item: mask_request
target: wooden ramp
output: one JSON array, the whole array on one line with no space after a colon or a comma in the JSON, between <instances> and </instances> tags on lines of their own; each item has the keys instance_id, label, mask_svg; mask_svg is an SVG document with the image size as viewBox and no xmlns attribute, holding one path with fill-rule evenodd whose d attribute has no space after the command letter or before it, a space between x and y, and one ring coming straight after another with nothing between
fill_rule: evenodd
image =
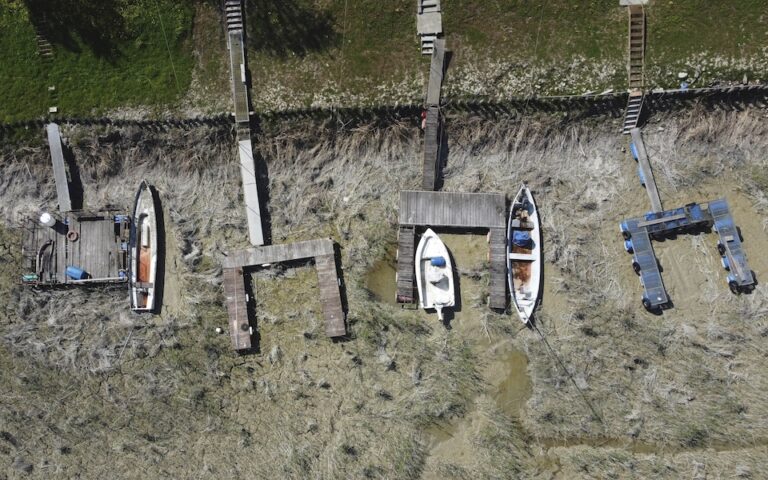
<instances>
[{"instance_id":1,"label":"wooden ramp","mask_svg":"<svg viewBox=\"0 0 768 480\"><path fill-rule=\"evenodd\" d=\"M414 234L415 227L444 227L469 230L486 229L490 231L490 290L489 307L501 310L507 306L506 287L506 260L505 256L506 240L506 197L501 193L459 193L416 191L401 191L399 213L400 233L398 263L398 301L406 303L408 292L413 296L414 257L413 250L414 240L410 240Z\"/></svg>"},{"instance_id":2,"label":"wooden ramp","mask_svg":"<svg viewBox=\"0 0 768 480\"><path fill-rule=\"evenodd\" d=\"M651 203L652 212L659 212L663 211L662 205L648 157L644 144L641 132L639 128L634 128L631 132L631 137L637 153L637 158L645 187Z\"/></svg>"},{"instance_id":3,"label":"wooden ramp","mask_svg":"<svg viewBox=\"0 0 768 480\"><path fill-rule=\"evenodd\" d=\"M59 126L54 123L49 123L46 127L47 136L51 154L59 208L60 212L68 212L72 210L67 173L65 163L62 143Z\"/></svg>"},{"instance_id":4,"label":"wooden ramp","mask_svg":"<svg viewBox=\"0 0 768 480\"><path fill-rule=\"evenodd\" d=\"M423 165L422 188L431 191L435 190L440 173L440 144L441 140L440 135L441 130L440 113L439 107L430 105L427 109L426 123L424 133L424 148Z\"/></svg>"},{"instance_id":5,"label":"wooden ramp","mask_svg":"<svg viewBox=\"0 0 768 480\"><path fill-rule=\"evenodd\" d=\"M253 156L252 144L250 138L238 140L238 151L243 188L243 198L245 205L249 236L250 243L255 246L259 246L264 245L264 236L262 226L262 222L255 170L255 164Z\"/></svg>"},{"instance_id":6,"label":"wooden ramp","mask_svg":"<svg viewBox=\"0 0 768 480\"><path fill-rule=\"evenodd\" d=\"M345 315L341 298L340 279L337 273L334 244L331 239L318 239L279 245L265 246L232 252L221 260L225 275L225 300L230 320L230 332L235 350L244 341L240 332L248 322L246 312L242 307L243 301L240 297L234 294L232 289L238 289L245 295L245 286L242 282L242 273L246 268L263 266L275 263L314 258L325 325L326 336L337 337L346 335ZM228 279L227 275L235 275L235 277ZM236 275L232 272L238 271L242 272Z\"/></svg>"}]
</instances>

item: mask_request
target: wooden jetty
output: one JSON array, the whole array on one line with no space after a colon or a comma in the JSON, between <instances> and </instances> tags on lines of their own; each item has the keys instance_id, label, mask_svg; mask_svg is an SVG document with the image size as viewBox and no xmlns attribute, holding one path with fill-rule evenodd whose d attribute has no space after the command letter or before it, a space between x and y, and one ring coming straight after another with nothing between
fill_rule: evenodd
<instances>
[{"instance_id":1,"label":"wooden jetty","mask_svg":"<svg viewBox=\"0 0 768 480\"><path fill-rule=\"evenodd\" d=\"M400 232L398 259L397 284L397 300L402 303L410 303L408 299L414 300L414 265L413 244L415 240L415 227L442 227L471 230L486 229L490 232L490 290L489 307L501 310L507 306L506 284L506 197L501 193L459 193L416 191L401 191L399 213Z\"/></svg>"},{"instance_id":2,"label":"wooden jetty","mask_svg":"<svg viewBox=\"0 0 768 480\"><path fill-rule=\"evenodd\" d=\"M128 243L130 231L130 216L111 212L94 213L82 212L69 212L58 218L54 227L50 227L40 224L37 219L29 219L23 224L22 239L22 250L24 277L24 283L44 286L126 282L128 278ZM88 274L83 278L73 278L67 275L67 267L75 267Z\"/></svg>"},{"instance_id":3,"label":"wooden jetty","mask_svg":"<svg viewBox=\"0 0 768 480\"><path fill-rule=\"evenodd\" d=\"M642 176L644 179L646 190L650 200L652 211L657 212L663 211L663 208L651 167L640 129L636 128L631 130L631 137L637 153L637 158Z\"/></svg>"},{"instance_id":4,"label":"wooden jetty","mask_svg":"<svg viewBox=\"0 0 768 480\"><path fill-rule=\"evenodd\" d=\"M46 125L46 129L51 155L57 194L59 210L62 212L68 212L72 210L69 188L69 184L66 169L62 143L59 126L55 123L50 123Z\"/></svg>"},{"instance_id":5,"label":"wooden jetty","mask_svg":"<svg viewBox=\"0 0 768 480\"><path fill-rule=\"evenodd\" d=\"M329 239L318 239L287 244L258 247L232 252L222 259L225 275L224 280L225 302L229 315L230 333L235 350L251 349L250 336L250 326L248 322L247 309L248 301L253 299L245 291L246 287L243 281L243 272L247 273L246 269L269 265L275 263L314 258L325 324L325 332L328 337L338 337L346 335L346 324L341 297L340 284L335 257L334 242ZM247 341L243 332L249 331ZM256 292L251 292L254 297Z\"/></svg>"}]
</instances>

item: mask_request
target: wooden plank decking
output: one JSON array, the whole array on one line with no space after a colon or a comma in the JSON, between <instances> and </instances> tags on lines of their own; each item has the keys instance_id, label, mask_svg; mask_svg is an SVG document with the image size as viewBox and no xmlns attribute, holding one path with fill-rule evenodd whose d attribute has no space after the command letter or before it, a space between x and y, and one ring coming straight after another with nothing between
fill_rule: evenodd
<instances>
[{"instance_id":1,"label":"wooden plank decking","mask_svg":"<svg viewBox=\"0 0 768 480\"><path fill-rule=\"evenodd\" d=\"M246 297L243 268L225 268L223 271L223 281L225 301L229 317L230 335L233 348L238 351L243 350L248 350L252 348L251 335L251 329L248 318L248 302Z\"/></svg>"},{"instance_id":2,"label":"wooden plank decking","mask_svg":"<svg viewBox=\"0 0 768 480\"><path fill-rule=\"evenodd\" d=\"M241 300L232 293L232 289L236 288L245 295L245 285L242 281L242 273L235 279L228 279L227 275L232 275L232 271L237 270L241 272L248 267L257 267L268 264L314 258L323 313L325 320L326 336L337 337L346 335L345 315L341 298L340 281L336 267L334 243L329 239L317 239L288 244L265 246L232 252L222 259L225 275L225 300L230 320L230 334L233 339L233 345L237 351L236 336L241 335L237 329L243 329L243 323L248 324L247 316L242 318ZM237 338L237 342L244 341ZM234 284L235 280L241 283Z\"/></svg>"},{"instance_id":3,"label":"wooden plank decking","mask_svg":"<svg viewBox=\"0 0 768 480\"><path fill-rule=\"evenodd\" d=\"M507 278L506 261L505 257L506 253L506 228L501 228L495 227L490 229L490 250L489 254L490 264L490 284L489 307L495 309L505 309L507 305Z\"/></svg>"},{"instance_id":4,"label":"wooden plank decking","mask_svg":"<svg viewBox=\"0 0 768 480\"><path fill-rule=\"evenodd\" d=\"M441 90L444 73L444 65L445 39L439 38L434 41L434 50L432 54L430 68L429 80L427 92L426 106L440 106Z\"/></svg>"},{"instance_id":5,"label":"wooden plank decking","mask_svg":"<svg viewBox=\"0 0 768 480\"><path fill-rule=\"evenodd\" d=\"M437 181L440 174L440 144L441 140L440 135L441 128L440 123L440 111L438 106L427 106L427 112L426 123L424 131L424 148L423 165L422 188L425 190L434 191L437 185Z\"/></svg>"},{"instance_id":6,"label":"wooden plank decking","mask_svg":"<svg viewBox=\"0 0 768 480\"><path fill-rule=\"evenodd\" d=\"M250 243L255 246L259 246L264 245L264 240L258 190L255 172L255 164L253 156L252 145L250 138L238 140L238 151L243 188L243 192Z\"/></svg>"},{"instance_id":7,"label":"wooden plank decking","mask_svg":"<svg viewBox=\"0 0 768 480\"><path fill-rule=\"evenodd\" d=\"M346 329L344 313L341 301L339 279L337 275L335 258L333 254L316 256L315 259L316 271L320 293L322 308L325 319L325 329L327 337L338 337L346 335Z\"/></svg>"},{"instance_id":8,"label":"wooden plank decking","mask_svg":"<svg viewBox=\"0 0 768 480\"><path fill-rule=\"evenodd\" d=\"M398 236L397 273L396 283L397 287L396 299L398 303L413 303L416 301L415 290L415 274L414 270L415 240L415 228L412 226L400 226Z\"/></svg>"},{"instance_id":9,"label":"wooden plank decking","mask_svg":"<svg viewBox=\"0 0 768 480\"><path fill-rule=\"evenodd\" d=\"M68 181L59 126L54 123L49 123L46 127L47 136L51 154L59 208L60 212L67 212L72 210Z\"/></svg>"},{"instance_id":10,"label":"wooden plank decking","mask_svg":"<svg viewBox=\"0 0 768 480\"><path fill-rule=\"evenodd\" d=\"M461 228L506 228L506 200L504 194L494 193L462 193L411 191L400 191L399 225L456 227Z\"/></svg>"},{"instance_id":11,"label":"wooden plank decking","mask_svg":"<svg viewBox=\"0 0 768 480\"><path fill-rule=\"evenodd\" d=\"M25 273L38 273L40 285L123 282L127 281L128 257L128 245L129 223L128 218L123 216L123 221L116 221L114 215L110 213L90 215L70 213L64 217L66 226L60 220L56 229L40 225L33 219L29 220L23 232L23 252ZM83 269L90 277L85 280L74 280L66 276L66 269L69 265ZM73 241L66 239L69 231L77 232L77 239ZM39 263L45 267L41 272ZM43 252L38 261L38 252Z\"/></svg>"}]
</instances>

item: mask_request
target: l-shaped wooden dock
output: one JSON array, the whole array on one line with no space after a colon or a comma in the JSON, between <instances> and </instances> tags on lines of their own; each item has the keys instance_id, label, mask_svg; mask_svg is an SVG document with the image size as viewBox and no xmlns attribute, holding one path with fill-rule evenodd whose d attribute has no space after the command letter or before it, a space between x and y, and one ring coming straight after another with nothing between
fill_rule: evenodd
<instances>
[{"instance_id":1,"label":"l-shaped wooden dock","mask_svg":"<svg viewBox=\"0 0 768 480\"><path fill-rule=\"evenodd\" d=\"M334 242L329 239L319 239L280 245L276 245L252 248L232 252L222 259L225 301L229 317L230 335L234 349L239 351L250 350L252 346L252 328L249 318L249 312L252 308L255 291L248 292L244 276L248 274L247 270L276 263L313 258L315 263L322 308L325 319L325 332L328 337L341 337L347 335L344 309L341 297L341 282L336 261Z\"/></svg>"}]
</instances>

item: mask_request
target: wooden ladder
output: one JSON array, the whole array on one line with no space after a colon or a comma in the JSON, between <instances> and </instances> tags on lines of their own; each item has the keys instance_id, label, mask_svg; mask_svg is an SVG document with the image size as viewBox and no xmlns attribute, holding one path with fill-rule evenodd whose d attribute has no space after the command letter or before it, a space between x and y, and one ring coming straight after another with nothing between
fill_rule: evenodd
<instances>
[{"instance_id":1,"label":"wooden ladder","mask_svg":"<svg viewBox=\"0 0 768 480\"><path fill-rule=\"evenodd\" d=\"M243 15L242 4L240 0L226 0L225 5L225 17L227 29L228 31L243 30Z\"/></svg>"}]
</instances>

